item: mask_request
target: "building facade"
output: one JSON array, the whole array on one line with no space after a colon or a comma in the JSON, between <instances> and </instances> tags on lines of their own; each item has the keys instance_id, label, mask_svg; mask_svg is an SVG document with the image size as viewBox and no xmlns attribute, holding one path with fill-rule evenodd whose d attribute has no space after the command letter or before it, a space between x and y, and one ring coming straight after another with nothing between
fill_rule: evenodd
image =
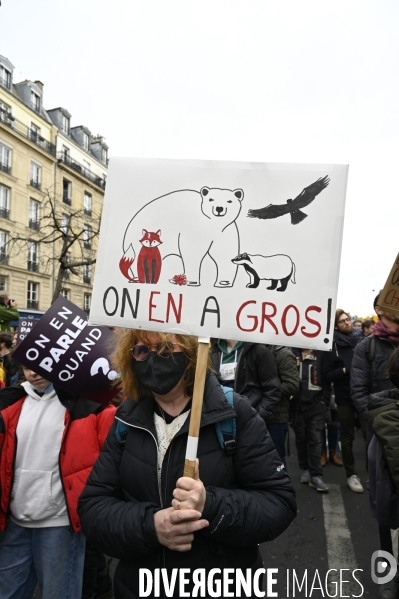
<instances>
[{"instance_id":1,"label":"building facade","mask_svg":"<svg viewBox=\"0 0 399 599\"><path fill-rule=\"evenodd\" d=\"M81 263L94 261L97 248L97 237L102 209L108 164L108 147L101 136L93 136L86 126L72 126L70 113L64 108L45 110L43 103L43 84L39 81L13 82L14 67L7 58L0 56L0 290L6 290L17 302L22 316L38 317L49 308L60 279L60 256L67 256L66 261L73 266L62 270L62 294L87 312L90 308L94 265Z\"/></svg>"}]
</instances>

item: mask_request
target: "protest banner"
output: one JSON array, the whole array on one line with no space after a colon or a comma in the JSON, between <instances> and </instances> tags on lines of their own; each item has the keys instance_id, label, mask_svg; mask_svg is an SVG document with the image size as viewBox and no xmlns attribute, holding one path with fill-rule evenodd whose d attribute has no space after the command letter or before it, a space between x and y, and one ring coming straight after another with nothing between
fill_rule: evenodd
<instances>
[{"instance_id":1,"label":"protest banner","mask_svg":"<svg viewBox=\"0 0 399 599\"><path fill-rule=\"evenodd\" d=\"M379 303L380 308L385 311L392 314L399 315L399 253L396 257L384 287L380 294Z\"/></svg>"},{"instance_id":2,"label":"protest banner","mask_svg":"<svg viewBox=\"0 0 399 599\"><path fill-rule=\"evenodd\" d=\"M87 313L63 297L59 297L14 351L13 358L51 382L85 398L100 403L108 403L118 392L118 388L111 385L117 374L110 367L108 359L113 349L115 336L108 328L88 325L88 317Z\"/></svg>"},{"instance_id":3,"label":"protest banner","mask_svg":"<svg viewBox=\"0 0 399 599\"><path fill-rule=\"evenodd\" d=\"M120 159L111 159L103 212L90 318L90 323L193 335L198 336L204 345L213 337L326 350L331 348L333 335L332 316L336 302L348 167L344 165L246 163L176 160ZM196 455L195 435L190 422L190 458ZM192 410L199 417L202 410Z\"/></svg>"}]
</instances>

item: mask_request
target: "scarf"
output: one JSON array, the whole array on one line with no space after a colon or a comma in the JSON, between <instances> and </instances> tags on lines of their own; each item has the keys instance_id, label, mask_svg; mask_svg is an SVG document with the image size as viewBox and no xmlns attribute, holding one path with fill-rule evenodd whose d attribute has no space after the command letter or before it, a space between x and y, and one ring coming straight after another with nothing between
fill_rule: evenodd
<instances>
[{"instance_id":1,"label":"scarf","mask_svg":"<svg viewBox=\"0 0 399 599\"><path fill-rule=\"evenodd\" d=\"M375 324L373 331L373 336L385 337L395 345L399 345L399 329L395 330L390 328L380 320Z\"/></svg>"},{"instance_id":2,"label":"scarf","mask_svg":"<svg viewBox=\"0 0 399 599\"><path fill-rule=\"evenodd\" d=\"M334 330L334 337L333 339L336 344L340 346L348 346L354 348L357 344L363 337L361 329L354 329L348 334L344 334L337 330Z\"/></svg>"}]
</instances>

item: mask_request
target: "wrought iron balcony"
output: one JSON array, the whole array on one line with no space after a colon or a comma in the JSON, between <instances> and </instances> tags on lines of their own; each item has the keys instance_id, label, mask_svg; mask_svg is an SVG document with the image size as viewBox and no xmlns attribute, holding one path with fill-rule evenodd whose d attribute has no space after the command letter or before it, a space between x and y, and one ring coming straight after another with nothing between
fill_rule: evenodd
<instances>
[{"instance_id":1,"label":"wrought iron balcony","mask_svg":"<svg viewBox=\"0 0 399 599\"><path fill-rule=\"evenodd\" d=\"M89 284L90 286L91 282L91 278L90 276L84 275L83 277L83 281L85 284Z\"/></svg>"},{"instance_id":2,"label":"wrought iron balcony","mask_svg":"<svg viewBox=\"0 0 399 599\"><path fill-rule=\"evenodd\" d=\"M91 208L86 208L85 206L84 210L84 214L90 216L92 215L92 211Z\"/></svg>"},{"instance_id":3,"label":"wrought iron balcony","mask_svg":"<svg viewBox=\"0 0 399 599\"><path fill-rule=\"evenodd\" d=\"M63 152L59 152L57 155L58 162L61 162L65 164L70 168L74 170L82 176L89 180L104 190L106 182L104 178L97 175L67 155Z\"/></svg>"},{"instance_id":4,"label":"wrought iron balcony","mask_svg":"<svg viewBox=\"0 0 399 599\"><path fill-rule=\"evenodd\" d=\"M4 252L0 252L0 264L8 264L9 258L9 256L3 251Z\"/></svg>"},{"instance_id":5,"label":"wrought iron balcony","mask_svg":"<svg viewBox=\"0 0 399 599\"><path fill-rule=\"evenodd\" d=\"M8 174L12 173L11 172L11 166L7 163L1 162L0 160L0 171L2 171Z\"/></svg>"},{"instance_id":6,"label":"wrought iron balcony","mask_svg":"<svg viewBox=\"0 0 399 599\"><path fill-rule=\"evenodd\" d=\"M87 249L91 249L92 247L92 245L91 240L85 240L84 243L84 248Z\"/></svg>"},{"instance_id":7,"label":"wrought iron balcony","mask_svg":"<svg viewBox=\"0 0 399 599\"><path fill-rule=\"evenodd\" d=\"M34 300L28 300L27 303L27 308L29 309L33 309L38 310L39 308L39 302Z\"/></svg>"},{"instance_id":8,"label":"wrought iron balcony","mask_svg":"<svg viewBox=\"0 0 399 599\"><path fill-rule=\"evenodd\" d=\"M67 193L63 193L63 203L68 204L66 205L71 205L71 199Z\"/></svg>"},{"instance_id":9,"label":"wrought iron balcony","mask_svg":"<svg viewBox=\"0 0 399 599\"><path fill-rule=\"evenodd\" d=\"M65 280L69 280L70 278L70 270L68 269L64 269L62 275L62 279Z\"/></svg>"},{"instance_id":10,"label":"wrought iron balcony","mask_svg":"<svg viewBox=\"0 0 399 599\"><path fill-rule=\"evenodd\" d=\"M41 108L40 103L38 104L34 102L31 102L30 105L32 109L36 112L40 114L41 112Z\"/></svg>"},{"instance_id":11,"label":"wrought iron balcony","mask_svg":"<svg viewBox=\"0 0 399 599\"><path fill-rule=\"evenodd\" d=\"M11 80L10 78L6 78L0 77L0 84L3 88L4 87L9 90L11 89Z\"/></svg>"},{"instance_id":12,"label":"wrought iron balcony","mask_svg":"<svg viewBox=\"0 0 399 599\"><path fill-rule=\"evenodd\" d=\"M40 224L39 220L35 219L33 219L29 218L29 228L33 229L34 230L39 231L40 229Z\"/></svg>"},{"instance_id":13,"label":"wrought iron balcony","mask_svg":"<svg viewBox=\"0 0 399 599\"><path fill-rule=\"evenodd\" d=\"M28 260L28 270L34 272L38 272L39 268L38 267L38 262L34 261Z\"/></svg>"},{"instance_id":14,"label":"wrought iron balcony","mask_svg":"<svg viewBox=\"0 0 399 599\"><path fill-rule=\"evenodd\" d=\"M35 188L39 190L41 189L41 185L40 181L38 181L34 179L30 179L30 185Z\"/></svg>"},{"instance_id":15,"label":"wrought iron balcony","mask_svg":"<svg viewBox=\"0 0 399 599\"><path fill-rule=\"evenodd\" d=\"M9 219L9 209L2 207L0 207L0 217L4 218Z\"/></svg>"},{"instance_id":16,"label":"wrought iron balcony","mask_svg":"<svg viewBox=\"0 0 399 599\"><path fill-rule=\"evenodd\" d=\"M37 145L39 147L53 156L56 156L56 146L43 138L42 136L37 133L37 131L30 128L20 121L16 119L9 113L4 109L0 108L0 122L2 123L20 135L21 135Z\"/></svg>"}]
</instances>

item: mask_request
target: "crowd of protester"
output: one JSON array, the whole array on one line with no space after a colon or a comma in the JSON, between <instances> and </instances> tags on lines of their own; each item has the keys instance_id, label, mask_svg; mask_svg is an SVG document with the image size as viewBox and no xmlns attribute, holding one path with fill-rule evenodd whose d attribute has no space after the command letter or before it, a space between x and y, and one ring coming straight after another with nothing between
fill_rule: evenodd
<instances>
[{"instance_id":1,"label":"crowd of protester","mask_svg":"<svg viewBox=\"0 0 399 599\"><path fill-rule=\"evenodd\" d=\"M363 494L367 485L357 474L353 448L356 429L363 433L367 455L371 509L379 524L380 549L398 557L398 538L390 532L399 527L399 449L395 430L399 380L399 319L380 309L378 295L373 305L378 319L355 320L343 309L336 310L332 351L285 347L214 338L210 346L195 478L182 477L196 361L197 338L137 331L120 331L112 366L120 373L120 392L111 405L104 406L69 393L11 358L15 340L9 332L0 332L0 420L0 532L0 591L1 599L31 599L37 583L44 599L119 599L139 597L139 568L237 568L255 570L262 566L258 545L281 534L296 515L295 494L286 469L292 428L300 471L300 482L324 494L329 492L322 473L328 462L342 469L350 491ZM0 323L3 331L15 317L16 308L5 295L0 297ZM394 599L399 593L398 576L378 589L379 599ZM222 443L217 432L218 423L234 421L234 433L224 431ZM107 555L119 559L112 588Z\"/></svg>"}]
</instances>

